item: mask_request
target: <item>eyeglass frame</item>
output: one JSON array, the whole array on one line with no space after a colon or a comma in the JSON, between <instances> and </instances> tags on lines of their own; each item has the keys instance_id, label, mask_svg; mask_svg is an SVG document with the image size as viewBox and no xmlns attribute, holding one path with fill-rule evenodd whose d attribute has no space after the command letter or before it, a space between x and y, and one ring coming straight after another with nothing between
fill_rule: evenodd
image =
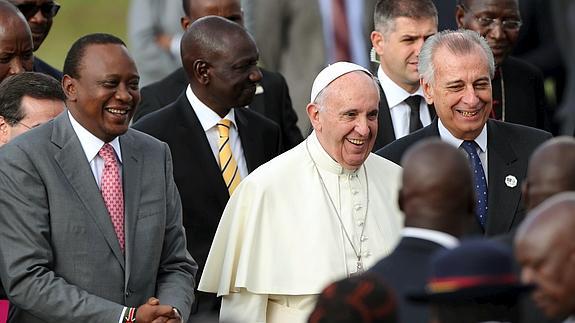
<instances>
[{"instance_id":1,"label":"eyeglass frame","mask_svg":"<svg viewBox=\"0 0 575 323\"><path fill-rule=\"evenodd\" d=\"M507 19L503 20L499 18L479 17L471 10L463 4L459 4L463 11L471 13L473 17L478 23L482 28L492 29L496 21L500 25L502 29L509 31L513 31L514 32L519 31L522 25L522 19ZM511 27L507 25L509 23L516 23L518 27Z\"/></svg>"},{"instance_id":2,"label":"eyeglass frame","mask_svg":"<svg viewBox=\"0 0 575 323\"><path fill-rule=\"evenodd\" d=\"M5 117L3 117L5 120L10 121L14 124L10 126L13 127L14 127L17 125L21 125L30 130L36 127L37 126L30 126L21 121L21 120L19 121L13 118ZM10 124L9 122L8 124Z\"/></svg>"},{"instance_id":3,"label":"eyeglass frame","mask_svg":"<svg viewBox=\"0 0 575 323\"><path fill-rule=\"evenodd\" d=\"M31 3L23 3L16 6L23 15L28 20L33 17L40 11L46 19L50 19L56 16L60 9L61 5L55 2L49 2L43 4L39 6L35 4ZM31 13L26 14L24 10L22 10L22 6L29 6L34 9ZM42 9L48 7L50 9Z\"/></svg>"}]
</instances>

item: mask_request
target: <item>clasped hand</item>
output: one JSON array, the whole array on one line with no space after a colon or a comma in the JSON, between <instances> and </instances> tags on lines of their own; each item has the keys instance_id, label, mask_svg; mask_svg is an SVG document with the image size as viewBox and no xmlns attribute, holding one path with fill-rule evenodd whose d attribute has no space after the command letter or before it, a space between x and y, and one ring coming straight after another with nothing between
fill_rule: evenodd
<instances>
[{"instance_id":1,"label":"clasped hand","mask_svg":"<svg viewBox=\"0 0 575 323\"><path fill-rule=\"evenodd\" d=\"M136 323L183 323L182 318L178 312L175 308L169 305L161 305L159 299L153 297L148 300L146 304L141 305L136 312Z\"/></svg>"}]
</instances>

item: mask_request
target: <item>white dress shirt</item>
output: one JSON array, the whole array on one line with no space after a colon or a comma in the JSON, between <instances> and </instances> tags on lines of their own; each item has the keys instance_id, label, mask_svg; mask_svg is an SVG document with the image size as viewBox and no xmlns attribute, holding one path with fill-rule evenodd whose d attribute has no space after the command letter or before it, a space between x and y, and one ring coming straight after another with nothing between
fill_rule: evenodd
<instances>
[{"instance_id":1,"label":"white dress shirt","mask_svg":"<svg viewBox=\"0 0 575 323\"><path fill-rule=\"evenodd\" d=\"M409 134L410 108L408 104L404 102L409 96L416 95L421 96L420 109L420 119L424 128L431 123L431 116L426 102L424 96L422 88L420 87L413 93L409 93L398 85L388 77L380 66L377 75L382 88L384 90L387 103L389 107L396 140Z\"/></svg>"},{"instance_id":2,"label":"white dress shirt","mask_svg":"<svg viewBox=\"0 0 575 323\"><path fill-rule=\"evenodd\" d=\"M475 140L478 146L478 152L486 178L486 182L488 183L488 167L487 132L487 125L485 124L481 132ZM439 132L441 140L450 144L459 149L464 140L454 137L449 131L442 123L439 118L438 123Z\"/></svg>"},{"instance_id":3,"label":"white dress shirt","mask_svg":"<svg viewBox=\"0 0 575 323\"><path fill-rule=\"evenodd\" d=\"M229 141L231 146L233 158L235 159L242 179L246 177L248 174L247 166L240 137L235 119L235 113L233 108L224 118L221 117L196 97L188 84L186 91L186 96L201 124L213 153L215 159L219 166L219 154L218 145L219 133L217 127L217 123L222 119L229 119L231 122L231 126L229 132Z\"/></svg>"},{"instance_id":4,"label":"white dress shirt","mask_svg":"<svg viewBox=\"0 0 575 323\"><path fill-rule=\"evenodd\" d=\"M98 153L105 143L86 129L79 123L74 118L70 112L68 111L69 118L71 122L72 127L78 138L88 161L97 184L100 187L101 178L104 167L104 160ZM108 143L113 147L119 162L120 171L122 170L122 163L121 150L118 136ZM122 171L120 172L120 176L122 176Z\"/></svg>"}]
</instances>

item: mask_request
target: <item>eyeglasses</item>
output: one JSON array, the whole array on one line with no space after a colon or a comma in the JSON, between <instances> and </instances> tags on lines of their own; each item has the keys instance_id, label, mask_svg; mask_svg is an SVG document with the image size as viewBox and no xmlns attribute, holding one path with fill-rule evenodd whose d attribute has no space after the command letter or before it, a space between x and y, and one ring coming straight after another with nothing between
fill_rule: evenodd
<instances>
[{"instance_id":1,"label":"eyeglasses","mask_svg":"<svg viewBox=\"0 0 575 323\"><path fill-rule=\"evenodd\" d=\"M4 117L4 119L8 121L8 124L11 124L12 127L14 127L17 125L21 125L29 130L35 127L36 126L30 126L21 121L19 121L16 119L8 117Z\"/></svg>"},{"instance_id":2,"label":"eyeglasses","mask_svg":"<svg viewBox=\"0 0 575 323\"><path fill-rule=\"evenodd\" d=\"M39 6L34 3L25 3L17 5L17 7L27 20L33 17L39 11L41 11L43 16L48 19L53 18L58 12L60 8L60 5L54 2L49 2L43 4Z\"/></svg>"},{"instance_id":3,"label":"eyeglasses","mask_svg":"<svg viewBox=\"0 0 575 323\"><path fill-rule=\"evenodd\" d=\"M500 24L503 29L510 31L515 31L519 30L522 24L522 21L518 19L509 19L501 20L500 18L478 17L470 10L464 5L460 4L463 10L468 12L474 15L474 18L482 28L493 28L496 23Z\"/></svg>"},{"instance_id":4,"label":"eyeglasses","mask_svg":"<svg viewBox=\"0 0 575 323\"><path fill-rule=\"evenodd\" d=\"M28 126L27 124L26 124L20 121L16 123L19 124L23 126L29 130L35 127Z\"/></svg>"}]
</instances>

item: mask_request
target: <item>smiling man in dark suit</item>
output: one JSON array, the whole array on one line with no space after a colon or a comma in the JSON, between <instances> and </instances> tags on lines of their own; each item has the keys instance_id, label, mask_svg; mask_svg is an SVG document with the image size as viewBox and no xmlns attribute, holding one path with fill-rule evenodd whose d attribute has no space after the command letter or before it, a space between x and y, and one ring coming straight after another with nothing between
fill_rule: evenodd
<instances>
[{"instance_id":1,"label":"smiling man in dark suit","mask_svg":"<svg viewBox=\"0 0 575 323\"><path fill-rule=\"evenodd\" d=\"M257 66L258 51L252 38L243 27L222 17L210 16L199 19L191 25L183 36L181 49L184 68L190 81L189 85L175 102L160 110L145 116L133 126L169 144L173 155L175 180L183 203L184 219L188 240L188 249L198 262L201 273L224 208L237 183L256 168L279 154L281 148L279 127L272 121L246 107L254 97L256 86L262 76ZM216 311L220 308L213 295L198 293L197 304L199 312ZM227 136L232 157L222 155L226 149L220 139ZM235 175L231 180L226 175L231 166ZM229 129L229 133L222 132L222 128Z\"/></svg>"},{"instance_id":2,"label":"smiling man in dark suit","mask_svg":"<svg viewBox=\"0 0 575 323\"><path fill-rule=\"evenodd\" d=\"M374 151L424 126L429 125L435 116L435 112L432 106L428 106L423 98L423 92L419 83L419 73L417 67L419 53L426 38L436 33L438 21L436 8L431 0L379 0L375 8L374 15L374 23L375 29L371 34L372 45L380 60L380 64L377 73L380 86L379 121L379 129L374 147Z\"/></svg>"},{"instance_id":3,"label":"smiling man in dark suit","mask_svg":"<svg viewBox=\"0 0 575 323\"><path fill-rule=\"evenodd\" d=\"M298 118L293 108L292 103L286 81L282 75L260 68L262 76L254 98L249 104L249 108L265 116L278 124L282 133L282 142L283 150L291 149L304 139L297 125ZM141 89L142 98L139 108L134 117L134 123L142 117L171 103L186 89L188 82L184 68L179 68L165 78ZM207 15L218 15L243 26L243 12L239 0L182 0L185 14L181 21L184 31L196 20Z\"/></svg>"},{"instance_id":4,"label":"smiling man in dark suit","mask_svg":"<svg viewBox=\"0 0 575 323\"><path fill-rule=\"evenodd\" d=\"M423 138L438 136L444 141L463 149L468 153L474 173L474 180L477 196L477 220L469 229L469 233L477 233L489 236L506 233L519 224L524 217L525 211L521 198L521 182L525 178L528 160L533 150L540 144L551 137L549 133L536 129L489 119L492 107L491 79L495 69L493 55L486 41L475 32L467 30L440 32L426 40L419 57L419 71L421 75L421 82L427 103L434 104L438 118L428 126L394 142L378 151L379 155L398 163L409 146Z\"/></svg>"}]
</instances>

